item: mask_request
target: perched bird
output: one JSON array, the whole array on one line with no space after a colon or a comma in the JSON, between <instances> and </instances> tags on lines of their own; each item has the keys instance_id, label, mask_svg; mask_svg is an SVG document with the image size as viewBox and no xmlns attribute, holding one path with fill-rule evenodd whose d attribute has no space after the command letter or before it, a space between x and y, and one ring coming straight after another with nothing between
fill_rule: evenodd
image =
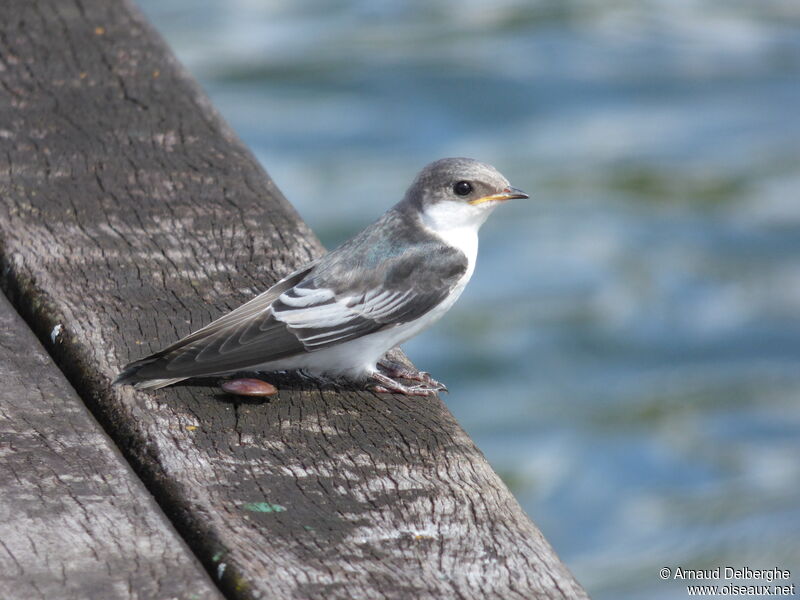
<instances>
[{"instance_id":1,"label":"perched bird","mask_svg":"<svg viewBox=\"0 0 800 600\"><path fill-rule=\"evenodd\" d=\"M114 382L152 390L192 377L230 374L241 371L269 371L302 370L313 375L333 376L372 383L376 391L427 396L444 387L429 376L381 360L385 353L433 324L454 304L472 275L476 261L479 228L498 205L510 199L529 197L514 187L493 167L468 158L446 158L427 165L419 174L401 201L374 223L341 246L285 277L253 300L160 351L126 366ZM412 379L421 383L408 387L396 379Z\"/></svg>"}]
</instances>

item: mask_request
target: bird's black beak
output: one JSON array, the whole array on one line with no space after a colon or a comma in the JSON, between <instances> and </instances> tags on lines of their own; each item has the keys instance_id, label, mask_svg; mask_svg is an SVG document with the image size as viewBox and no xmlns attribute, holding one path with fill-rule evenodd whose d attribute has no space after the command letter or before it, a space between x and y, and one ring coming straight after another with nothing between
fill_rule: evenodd
<instances>
[{"instance_id":1,"label":"bird's black beak","mask_svg":"<svg viewBox=\"0 0 800 600\"><path fill-rule=\"evenodd\" d=\"M505 201L513 199L526 199L530 196L518 188L508 186L502 192L486 196L473 200L469 201L469 204L476 205L492 201Z\"/></svg>"},{"instance_id":2,"label":"bird's black beak","mask_svg":"<svg viewBox=\"0 0 800 600\"><path fill-rule=\"evenodd\" d=\"M528 199L530 196L526 193L520 189L512 187L506 187L502 193L506 195L506 199Z\"/></svg>"}]
</instances>

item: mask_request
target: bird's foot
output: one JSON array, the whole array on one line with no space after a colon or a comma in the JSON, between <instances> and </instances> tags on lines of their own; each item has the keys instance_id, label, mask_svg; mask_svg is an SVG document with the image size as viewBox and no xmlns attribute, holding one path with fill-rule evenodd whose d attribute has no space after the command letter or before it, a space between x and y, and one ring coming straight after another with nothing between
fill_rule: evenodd
<instances>
[{"instance_id":1,"label":"bird's foot","mask_svg":"<svg viewBox=\"0 0 800 600\"><path fill-rule=\"evenodd\" d=\"M430 386L426 384L413 386L407 386L387 376L377 372L373 372L370 377L378 383L371 387L372 391L379 393L398 393L409 396L430 396L436 394L439 388Z\"/></svg>"},{"instance_id":2,"label":"bird's foot","mask_svg":"<svg viewBox=\"0 0 800 600\"><path fill-rule=\"evenodd\" d=\"M438 391L448 392L446 385L436 380L427 372L411 369L399 363L383 360L377 364L385 373L389 377L393 379L403 379L421 382Z\"/></svg>"}]
</instances>

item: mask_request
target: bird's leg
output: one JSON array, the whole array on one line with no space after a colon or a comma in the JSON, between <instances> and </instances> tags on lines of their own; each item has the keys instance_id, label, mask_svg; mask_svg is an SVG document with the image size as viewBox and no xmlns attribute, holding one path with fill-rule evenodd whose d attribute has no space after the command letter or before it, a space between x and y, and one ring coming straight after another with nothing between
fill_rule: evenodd
<instances>
[{"instance_id":1,"label":"bird's leg","mask_svg":"<svg viewBox=\"0 0 800 600\"><path fill-rule=\"evenodd\" d=\"M378 366L390 377L394 379L398 378L422 382L439 391L448 391L446 386L442 383L432 378L429 373L408 368L400 363L392 361L384 357L382 360L378 362Z\"/></svg>"},{"instance_id":2,"label":"bird's leg","mask_svg":"<svg viewBox=\"0 0 800 600\"><path fill-rule=\"evenodd\" d=\"M369 376L379 384L372 386L372 390L379 393L398 393L410 396L430 396L435 394L437 389L423 385L413 386L407 386L402 384L387 376L375 371Z\"/></svg>"}]
</instances>

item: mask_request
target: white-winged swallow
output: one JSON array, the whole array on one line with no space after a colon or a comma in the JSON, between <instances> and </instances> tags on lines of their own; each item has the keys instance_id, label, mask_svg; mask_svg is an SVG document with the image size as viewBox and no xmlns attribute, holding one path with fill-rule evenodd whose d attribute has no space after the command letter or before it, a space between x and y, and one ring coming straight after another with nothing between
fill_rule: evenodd
<instances>
[{"instance_id":1,"label":"white-winged swallow","mask_svg":"<svg viewBox=\"0 0 800 600\"><path fill-rule=\"evenodd\" d=\"M529 197L514 187L493 167L468 158L447 158L429 164L419 174L402 200L366 229L337 248L298 269L249 302L160 351L127 365L114 382L144 389L156 389L191 377L224 375L244 371L271 371L302 370L313 375L338 377L372 384L374 390L424 396L445 388L424 373L380 362L385 353L429 327L451 308L472 276L477 254L479 228L496 207L511 199ZM421 383L409 387L396 379L415 379Z\"/></svg>"}]
</instances>

